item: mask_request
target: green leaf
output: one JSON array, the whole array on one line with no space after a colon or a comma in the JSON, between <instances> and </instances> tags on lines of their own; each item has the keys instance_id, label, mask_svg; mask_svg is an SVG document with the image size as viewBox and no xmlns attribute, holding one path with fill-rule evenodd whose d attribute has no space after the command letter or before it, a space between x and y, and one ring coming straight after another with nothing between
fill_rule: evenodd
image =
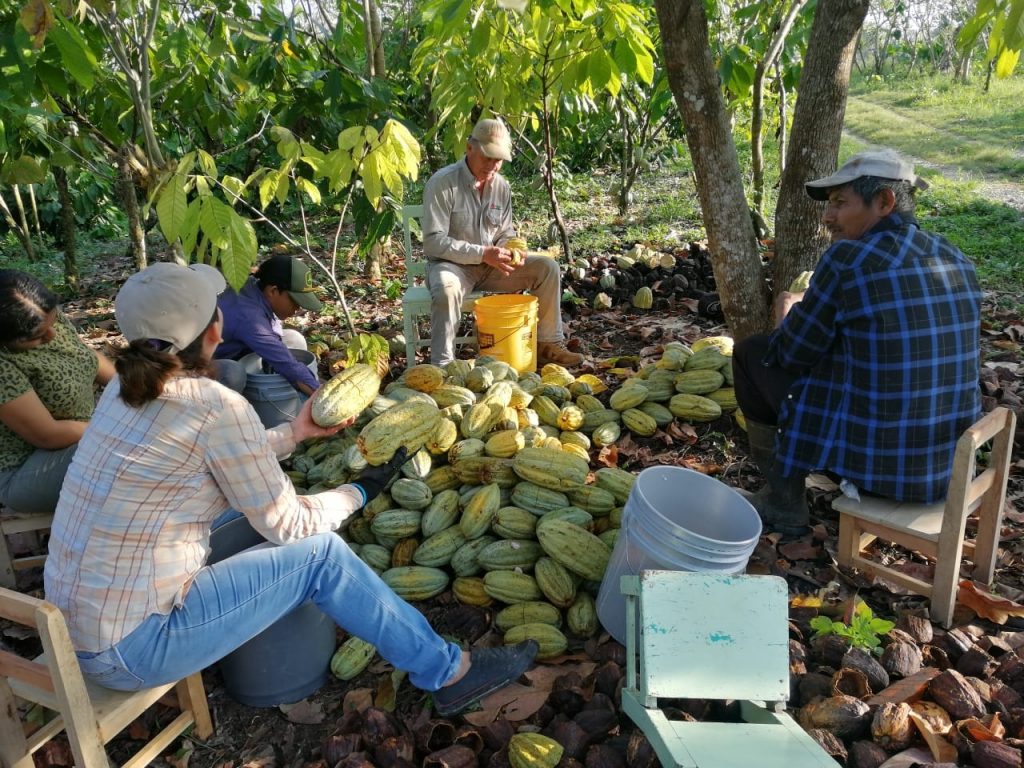
<instances>
[{"instance_id":1,"label":"green leaf","mask_svg":"<svg viewBox=\"0 0 1024 768\"><path fill-rule=\"evenodd\" d=\"M225 175L221 180L221 184L229 194L227 196L231 206L236 203L235 197L241 198L244 197L246 186L245 182L238 178L230 175Z\"/></svg>"},{"instance_id":2,"label":"green leaf","mask_svg":"<svg viewBox=\"0 0 1024 768\"><path fill-rule=\"evenodd\" d=\"M279 183L279 179L283 174L278 171L270 171L260 180L259 189L260 207L265 210L273 200Z\"/></svg>"},{"instance_id":3,"label":"green leaf","mask_svg":"<svg viewBox=\"0 0 1024 768\"><path fill-rule=\"evenodd\" d=\"M372 206L376 207L382 194L382 180L380 171L378 169L378 153L371 153L367 158L360 173L360 177L363 183L366 196Z\"/></svg>"},{"instance_id":4,"label":"green leaf","mask_svg":"<svg viewBox=\"0 0 1024 768\"><path fill-rule=\"evenodd\" d=\"M217 167L214 159L209 153L202 149L198 149L198 154L200 166L203 172L207 175L215 178L218 176Z\"/></svg>"},{"instance_id":5,"label":"green leaf","mask_svg":"<svg viewBox=\"0 0 1024 768\"><path fill-rule=\"evenodd\" d=\"M26 185L43 183L46 177L46 173L41 163L34 157L27 155L23 155L4 167L4 173L5 181L12 184L21 184Z\"/></svg>"},{"instance_id":6,"label":"green leaf","mask_svg":"<svg viewBox=\"0 0 1024 768\"><path fill-rule=\"evenodd\" d=\"M174 243L181 235L185 222L188 204L185 188L185 177L175 173L164 186L157 201L156 207L158 219L161 229L168 243Z\"/></svg>"},{"instance_id":7,"label":"green leaf","mask_svg":"<svg viewBox=\"0 0 1024 768\"><path fill-rule=\"evenodd\" d=\"M321 201L321 195L317 186L311 180L301 177L296 177L296 185L300 191L306 194L306 195L314 205L319 205Z\"/></svg>"},{"instance_id":8,"label":"green leaf","mask_svg":"<svg viewBox=\"0 0 1024 768\"><path fill-rule=\"evenodd\" d=\"M342 150L352 150L357 146L363 144L363 130L362 126L353 126L342 131L338 136L338 148Z\"/></svg>"},{"instance_id":9,"label":"green leaf","mask_svg":"<svg viewBox=\"0 0 1024 768\"><path fill-rule=\"evenodd\" d=\"M236 215L232 208L213 196L203 198L199 214L199 224L203 233L212 245L220 250L229 247L231 235L230 231L232 215Z\"/></svg>"},{"instance_id":10,"label":"green leaf","mask_svg":"<svg viewBox=\"0 0 1024 768\"><path fill-rule=\"evenodd\" d=\"M200 198L195 198L188 206L180 233L183 250L187 256L194 251L199 230L199 214L201 206Z\"/></svg>"},{"instance_id":11,"label":"green leaf","mask_svg":"<svg viewBox=\"0 0 1024 768\"><path fill-rule=\"evenodd\" d=\"M278 182L275 194L276 199L279 205L283 205L286 202L290 187L290 179L288 175L281 172Z\"/></svg>"},{"instance_id":12,"label":"green leaf","mask_svg":"<svg viewBox=\"0 0 1024 768\"><path fill-rule=\"evenodd\" d=\"M230 285L237 291L243 286L256 259L257 251L257 240L255 231L250 221L238 214L234 209L228 208L229 213L228 224L228 247L221 250L219 256L221 269Z\"/></svg>"},{"instance_id":13,"label":"green leaf","mask_svg":"<svg viewBox=\"0 0 1024 768\"><path fill-rule=\"evenodd\" d=\"M55 26L50 30L50 35L60 52L62 61L67 71L77 83L89 90L95 82L96 61L88 47L84 45L84 41L77 39L62 26Z\"/></svg>"},{"instance_id":14,"label":"green leaf","mask_svg":"<svg viewBox=\"0 0 1024 768\"><path fill-rule=\"evenodd\" d=\"M1011 76L1020 58L1021 50L1016 50L1004 49L998 57L996 61L995 72L997 78L1004 79Z\"/></svg>"}]
</instances>

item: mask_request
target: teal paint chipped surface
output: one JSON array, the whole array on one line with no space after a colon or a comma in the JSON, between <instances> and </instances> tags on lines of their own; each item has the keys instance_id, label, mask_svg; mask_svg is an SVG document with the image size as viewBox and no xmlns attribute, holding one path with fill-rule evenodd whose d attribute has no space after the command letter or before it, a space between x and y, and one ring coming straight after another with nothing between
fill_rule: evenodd
<instances>
[{"instance_id":1,"label":"teal paint chipped surface","mask_svg":"<svg viewBox=\"0 0 1024 768\"><path fill-rule=\"evenodd\" d=\"M736 642L733 636L727 633L721 632L711 632L708 636L709 643L720 644L733 644Z\"/></svg>"}]
</instances>

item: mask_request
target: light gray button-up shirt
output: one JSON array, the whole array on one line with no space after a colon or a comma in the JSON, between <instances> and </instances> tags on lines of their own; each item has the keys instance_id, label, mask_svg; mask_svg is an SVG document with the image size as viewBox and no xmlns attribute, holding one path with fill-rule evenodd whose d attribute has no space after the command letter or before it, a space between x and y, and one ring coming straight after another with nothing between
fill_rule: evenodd
<instances>
[{"instance_id":1,"label":"light gray button-up shirt","mask_svg":"<svg viewBox=\"0 0 1024 768\"><path fill-rule=\"evenodd\" d=\"M502 244L517 234L512 222L511 192L509 184L501 175L497 175L478 193L475 187L475 179L464 158L441 169L427 181L424 192L424 212L422 222L425 257L435 262L440 260L469 265L481 264L485 247Z\"/></svg>"}]
</instances>

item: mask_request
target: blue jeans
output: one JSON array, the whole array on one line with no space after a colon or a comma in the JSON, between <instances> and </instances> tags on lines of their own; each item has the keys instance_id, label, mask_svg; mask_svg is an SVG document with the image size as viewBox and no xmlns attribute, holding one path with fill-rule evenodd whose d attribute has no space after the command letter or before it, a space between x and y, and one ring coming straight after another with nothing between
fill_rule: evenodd
<instances>
[{"instance_id":1,"label":"blue jeans","mask_svg":"<svg viewBox=\"0 0 1024 768\"><path fill-rule=\"evenodd\" d=\"M334 532L318 534L280 547L264 543L199 570L180 605L166 615L154 614L112 648L97 654L78 653L82 673L98 684L117 690L136 690L176 681L216 662L309 599L346 631L372 643L384 658L397 668L407 671L411 682L423 690L436 691L456 673L462 655L459 646L441 639L418 610L397 596Z\"/></svg>"}]
</instances>

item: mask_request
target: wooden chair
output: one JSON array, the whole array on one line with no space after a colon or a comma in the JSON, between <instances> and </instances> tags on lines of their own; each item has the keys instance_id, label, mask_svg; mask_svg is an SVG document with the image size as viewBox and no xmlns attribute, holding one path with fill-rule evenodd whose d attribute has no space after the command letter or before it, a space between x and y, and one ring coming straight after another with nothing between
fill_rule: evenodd
<instances>
[{"instance_id":1,"label":"wooden chair","mask_svg":"<svg viewBox=\"0 0 1024 768\"><path fill-rule=\"evenodd\" d=\"M788 587L780 577L646 570L638 576L622 576L621 588L626 597L627 669L621 707L646 734L663 766L688 768L835 768L836 763L783 709L789 690ZM658 706L658 698L692 698L712 700L739 700L742 722L690 722L669 720Z\"/></svg>"},{"instance_id":2,"label":"wooden chair","mask_svg":"<svg viewBox=\"0 0 1024 768\"><path fill-rule=\"evenodd\" d=\"M23 514L0 505L0 586L13 589L16 585L16 571L42 566L46 558L45 554L22 556L13 556L7 537L12 535L47 530L52 526L53 514Z\"/></svg>"},{"instance_id":3,"label":"wooden chair","mask_svg":"<svg viewBox=\"0 0 1024 768\"><path fill-rule=\"evenodd\" d=\"M103 746L151 706L175 688L180 713L135 754L124 766L140 768L154 761L177 738L193 725L195 735L204 740L212 734L213 729L200 673L196 673L178 682L130 693L107 690L84 680L72 647L64 617L54 604L0 587L0 617L38 630L44 653L33 661L6 650L0 651L0 764L9 768L33 768L33 753L61 731L66 731L76 768L108 768L109 762ZM39 704L58 716L27 736L18 713L18 699Z\"/></svg>"},{"instance_id":4,"label":"wooden chair","mask_svg":"<svg viewBox=\"0 0 1024 768\"><path fill-rule=\"evenodd\" d=\"M408 205L403 207L400 213L403 228L405 255L405 263L407 274L407 287L402 299L404 330L406 345L407 367L411 367L416 364L416 352L423 347L429 348L431 344L431 337L422 338L419 333L418 317L431 315L431 298L429 290L425 284L426 266L423 260L414 258L412 249L411 222L422 218L423 205ZM478 292L473 292L464 297L462 308L463 313L471 312L477 299L485 294ZM476 344L475 335L456 337L456 344Z\"/></svg>"},{"instance_id":5,"label":"wooden chair","mask_svg":"<svg viewBox=\"0 0 1024 768\"><path fill-rule=\"evenodd\" d=\"M931 600L931 618L946 627L950 626L957 597L961 560L965 550L974 560L973 579L983 584L989 584L994 576L1015 424L1015 413L1005 408L996 408L967 429L957 442L948 494L944 502L929 505L904 503L877 497L865 497L858 501L841 496L833 501L832 507L839 512L839 537L837 557L839 564L879 576ZM870 559L862 550L877 537L929 556L936 561L934 578L928 581ZM989 439L994 441L987 468L976 476L976 453ZM973 514L978 516L978 531L974 542L964 540L967 518Z\"/></svg>"}]
</instances>

